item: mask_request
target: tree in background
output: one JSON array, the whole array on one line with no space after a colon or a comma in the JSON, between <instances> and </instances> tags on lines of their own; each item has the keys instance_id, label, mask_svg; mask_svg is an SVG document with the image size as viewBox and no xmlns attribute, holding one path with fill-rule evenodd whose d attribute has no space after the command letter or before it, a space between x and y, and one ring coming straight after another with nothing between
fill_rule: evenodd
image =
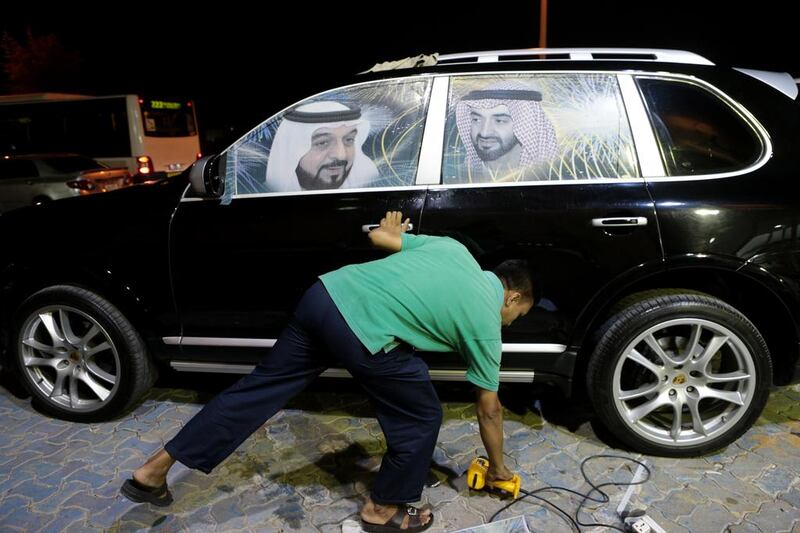
<instances>
[{"instance_id":1,"label":"tree in background","mask_svg":"<svg viewBox=\"0 0 800 533\"><path fill-rule=\"evenodd\" d=\"M78 85L81 59L78 53L69 50L64 47L56 34L34 35L30 28L27 28L25 37L20 40L16 38L7 31L3 33L0 48L3 54L0 65L7 79L2 90L9 93L20 93L74 90Z\"/></svg>"}]
</instances>

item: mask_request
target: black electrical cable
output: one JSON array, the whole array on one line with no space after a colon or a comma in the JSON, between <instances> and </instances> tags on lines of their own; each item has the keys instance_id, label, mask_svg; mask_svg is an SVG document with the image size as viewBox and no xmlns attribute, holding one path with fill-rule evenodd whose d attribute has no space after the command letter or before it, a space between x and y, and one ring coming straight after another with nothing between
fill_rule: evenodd
<instances>
[{"instance_id":1,"label":"black electrical cable","mask_svg":"<svg viewBox=\"0 0 800 533\"><path fill-rule=\"evenodd\" d=\"M584 493L564 487L554 486L545 486L530 492L523 489L519 490L525 495L516 499L500 509L490 518L489 522L493 522L498 515L516 503L530 496L546 503L563 515L570 521L570 525L580 532L582 527L593 527L597 526L609 528L624 532L625 530L615 525L599 523L585 523L580 520L579 514L588 500L597 503L608 503L610 498L601 488L611 486L621 487L644 484L651 478L651 471L644 463L633 458L616 455L601 454L588 457L581 462L580 469L583 478L592 488L588 493ZM647 474L645 478L636 482L611 482L595 485L585 471L585 466L590 460L604 458L620 459L638 464L644 468ZM549 501L535 494L548 491L563 491L583 497L575 513L574 517L563 509ZM597 499L591 495L597 491L601 496Z\"/></svg>"}]
</instances>

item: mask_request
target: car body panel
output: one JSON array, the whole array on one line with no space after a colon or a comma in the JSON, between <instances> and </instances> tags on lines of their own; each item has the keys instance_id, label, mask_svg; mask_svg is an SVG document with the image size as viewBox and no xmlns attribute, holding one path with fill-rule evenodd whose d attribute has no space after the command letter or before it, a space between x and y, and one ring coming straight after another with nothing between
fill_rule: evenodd
<instances>
[{"instance_id":1,"label":"car body panel","mask_svg":"<svg viewBox=\"0 0 800 533\"><path fill-rule=\"evenodd\" d=\"M173 301L169 267L169 230L170 220L187 185L188 176L180 176L149 186L129 187L99 195L82 196L20 209L0 216L0 230L7 244L1 254L0 286L7 304L3 308L3 322L5 331L13 317L13 307L33 291L52 284L73 283L90 288L105 296L132 319L157 357L172 351L163 344L162 337L180 334L180 325Z\"/></svg>"}]
</instances>

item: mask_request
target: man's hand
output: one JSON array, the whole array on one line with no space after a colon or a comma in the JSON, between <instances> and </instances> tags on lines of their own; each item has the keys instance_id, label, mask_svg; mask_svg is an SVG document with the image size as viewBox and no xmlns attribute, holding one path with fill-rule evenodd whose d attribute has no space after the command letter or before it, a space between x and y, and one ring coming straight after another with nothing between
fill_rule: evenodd
<instances>
[{"instance_id":1,"label":"man's hand","mask_svg":"<svg viewBox=\"0 0 800 533\"><path fill-rule=\"evenodd\" d=\"M401 234L407 231L410 224L410 218L407 218L403 223L402 218L402 212L398 211L387 211L386 216L381 219L379 227L372 230L368 235L373 245L378 248L393 252L401 251L402 243Z\"/></svg>"},{"instance_id":2,"label":"man's hand","mask_svg":"<svg viewBox=\"0 0 800 533\"><path fill-rule=\"evenodd\" d=\"M491 462L486 475L489 481L493 481L498 480L502 481L509 480L513 477L513 473L503 464L496 466Z\"/></svg>"}]
</instances>

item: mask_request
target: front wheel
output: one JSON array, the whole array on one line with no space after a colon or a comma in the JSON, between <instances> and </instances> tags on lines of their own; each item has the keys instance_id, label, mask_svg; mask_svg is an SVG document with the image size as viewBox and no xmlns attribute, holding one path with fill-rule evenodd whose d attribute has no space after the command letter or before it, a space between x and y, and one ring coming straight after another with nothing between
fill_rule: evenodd
<instances>
[{"instance_id":1,"label":"front wheel","mask_svg":"<svg viewBox=\"0 0 800 533\"><path fill-rule=\"evenodd\" d=\"M34 294L25 301L16 313L16 365L23 383L32 395L32 400L40 410L55 417L82 422L106 420L127 410L155 381L156 369L147 355L143 341L131 324L115 306L97 294L82 288L68 285L60 285L46 288Z\"/></svg>"},{"instance_id":2,"label":"front wheel","mask_svg":"<svg viewBox=\"0 0 800 533\"><path fill-rule=\"evenodd\" d=\"M650 454L677 457L700 455L724 447L737 439L756 421L768 399L772 373L770 356L765 341L753 324L733 307L713 297L695 293L651 294L616 313L602 328L600 339L589 362L587 373L588 390L600 420L616 437L635 450Z\"/></svg>"}]
</instances>

